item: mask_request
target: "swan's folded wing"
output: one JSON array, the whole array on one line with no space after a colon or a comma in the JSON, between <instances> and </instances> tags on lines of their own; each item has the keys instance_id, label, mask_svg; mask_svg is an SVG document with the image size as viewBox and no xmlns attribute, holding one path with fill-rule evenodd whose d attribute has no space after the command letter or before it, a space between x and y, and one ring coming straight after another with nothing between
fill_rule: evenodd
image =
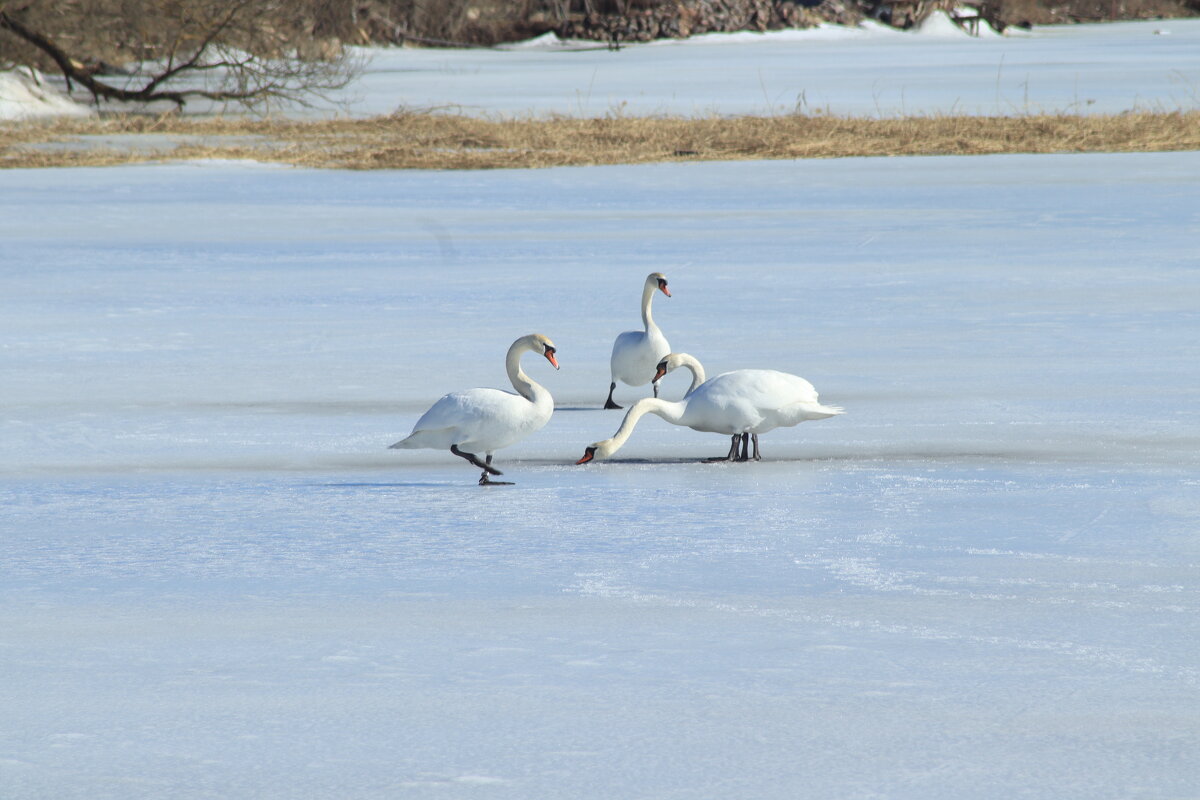
<instances>
[{"instance_id":1,"label":"swan's folded wing","mask_svg":"<svg viewBox=\"0 0 1200 800\"><path fill-rule=\"evenodd\" d=\"M502 412L509 402L520 399L517 395L499 390L482 388L447 394L434 403L417 421L410 436L391 447L396 448L429 447L447 447L473 435L477 427Z\"/></svg>"}]
</instances>

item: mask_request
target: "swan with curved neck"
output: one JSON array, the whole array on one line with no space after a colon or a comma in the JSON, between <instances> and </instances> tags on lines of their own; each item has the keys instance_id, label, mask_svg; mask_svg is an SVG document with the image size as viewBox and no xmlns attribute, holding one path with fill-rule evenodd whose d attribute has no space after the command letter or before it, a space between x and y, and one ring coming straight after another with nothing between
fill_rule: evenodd
<instances>
[{"instance_id":1,"label":"swan with curved neck","mask_svg":"<svg viewBox=\"0 0 1200 800\"><path fill-rule=\"evenodd\" d=\"M692 375L692 382L684 397L693 392L706 381L706 374L704 368L698 360L689 354L683 353L673 353L667 355L656 367L656 371L652 380L656 384L669 372L681 367L689 370Z\"/></svg>"},{"instance_id":2,"label":"swan with curved neck","mask_svg":"<svg viewBox=\"0 0 1200 800\"><path fill-rule=\"evenodd\" d=\"M840 407L821 405L814 387L803 378L774 370L745 369L720 374L707 381L700 361L687 354L670 354L657 365L655 381L680 366L690 369L693 376L692 386L682 400L673 402L657 398L644 398L631 406L617 431L611 438L588 445L577 464L610 457L627 442L639 420L647 413L652 413L672 424L686 426L698 431L726 434L732 437L731 448L726 456L705 461L734 461L761 460L757 435L781 427L790 427L807 420L823 419L844 413ZM748 451L752 440L754 450L752 457Z\"/></svg>"},{"instance_id":3,"label":"swan with curved neck","mask_svg":"<svg viewBox=\"0 0 1200 800\"><path fill-rule=\"evenodd\" d=\"M519 361L525 352L535 352L543 356L557 369L556 349L550 339L540 334L530 334L514 341L506 354L506 368L509 379L517 394L492 388L477 388L444 395L420 417L409 436L389 447L394 449L445 448L483 470L479 485L508 484L489 479L491 475L502 475L501 471L491 466L494 451L513 444L543 427L550 419L554 406L552 394L525 374ZM485 460L479 460L478 453L485 453Z\"/></svg>"},{"instance_id":4,"label":"swan with curved neck","mask_svg":"<svg viewBox=\"0 0 1200 800\"><path fill-rule=\"evenodd\" d=\"M612 399L618 380L630 386L641 386L649 382L656 364L671 351L669 344L652 318L651 306L654 293L659 290L667 296L671 296L665 276L659 272L649 274L644 283L641 302L641 313L645 331L627 331L619 334L614 342L610 359L611 383L604 409L621 409ZM655 397L659 394L656 382L653 387Z\"/></svg>"}]
</instances>

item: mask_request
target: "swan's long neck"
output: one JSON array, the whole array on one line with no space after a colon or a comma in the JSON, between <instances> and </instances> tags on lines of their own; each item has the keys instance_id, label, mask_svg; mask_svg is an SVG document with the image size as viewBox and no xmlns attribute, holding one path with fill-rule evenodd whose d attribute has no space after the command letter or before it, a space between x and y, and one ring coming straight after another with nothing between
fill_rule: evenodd
<instances>
[{"instance_id":1,"label":"swan's long neck","mask_svg":"<svg viewBox=\"0 0 1200 800\"><path fill-rule=\"evenodd\" d=\"M640 418L648 413L653 413L674 424L679 424L686 407L686 403L667 401L660 398L643 398L631 406L614 436L604 442L606 454L610 455L623 446L631 435Z\"/></svg>"},{"instance_id":2,"label":"swan's long neck","mask_svg":"<svg viewBox=\"0 0 1200 800\"><path fill-rule=\"evenodd\" d=\"M539 384L528 377L521 367L520 360L523 353L534 349L526 340L518 340L509 349L506 356L506 370L511 383L516 391L531 402L536 403L548 401L552 402L549 392Z\"/></svg>"},{"instance_id":3,"label":"swan's long neck","mask_svg":"<svg viewBox=\"0 0 1200 800\"><path fill-rule=\"evenodd\" d=\"M651 306L654 294L658 289L657 281L648 281L644 287L641 304L641 312L644 325L646 332L659 330L652 319Z\"/></svg>"},{"instance_id":4,"label":"swan's long neck","mask_svg":"<svg viewBox=\"0 0 1200 800\"><path fill-rule=\"evenodd\" d=\"M697 359L687 354L678 354L679 365L688 369L692 375L692 382L687 392L688 396L698 388L698 387L706 381L706 374L702 365Z\"/></svg>"}]
</instances>

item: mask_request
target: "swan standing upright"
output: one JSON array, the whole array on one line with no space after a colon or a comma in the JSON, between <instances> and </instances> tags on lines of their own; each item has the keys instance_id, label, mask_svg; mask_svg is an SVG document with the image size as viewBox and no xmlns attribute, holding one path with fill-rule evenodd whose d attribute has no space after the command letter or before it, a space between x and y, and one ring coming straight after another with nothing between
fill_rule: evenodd
<instances>
[{"instance_id":1,"label":"swan standing upright","mask_svg":"<svg viewBox=\"0 0 1200 800\"><path fill-rule=\"evenodd\" d=\"M423 414L408 437L389 446L394 449L445 448L483 470L479 485L497 485L510 483L490 480L490 475L502 475L501 471L491 466L494 451L512 444L540 429L549 421L554 408L552 394L525 374L520 364L521 356L528 350L542 355L557 369L556 349L550 339L540 334L530 334L516 340L509 348L506 357L506 368L510 382L519 394L490 388L477 388L445 395ZM477 454L483 452L487 459L481 462Z\"/></svg>"},{"instance_id":2,"label":"swan standing upright","mask_svg":"<svg viewBox=\"0 0 1200 800\"><path fill-rule=\"evenodd\" d=\"M621 409L613 400L613 394L618 380L630 386L641 386L648 382L656 364L670 352L670 346L653 319L651 313L651 303L655 292L661 290L667 297L671 296L665 275L656 271L647 276L643 289L641 304L641 312L645 331L627 331L619 334L614 342L610 359L611 379L610 388L604 409ZM653 387L655 397L659 394L656 383Z\"/></svg>"},{"instance_id":3,"label":"swan standing upright","mask_svg":"<svg viewBox=\"0 0 1200 800\"><path fill-rule=\"evenodd\" d=\"M693 376L691 388L682 400L675 402L654 398L644 398L631 406L614 437L589 445L577 464L609 457L625 444L640 418L647 413L653 413L673 424L686 426L699 431L731 435L732 441L728 455L706 461L732 461L761 460L757 436L779 427L790 427L807 420L823 419L844 413L840 407L822 405L812 384L797 376L773 370L745 369L724 373L706 381L702 365L692 356L683 353L669 355L658 364L654 380L681 366L689 369ZM751 439L753 443L753 457L748 452Z\"/></svg>"}]
</instances>

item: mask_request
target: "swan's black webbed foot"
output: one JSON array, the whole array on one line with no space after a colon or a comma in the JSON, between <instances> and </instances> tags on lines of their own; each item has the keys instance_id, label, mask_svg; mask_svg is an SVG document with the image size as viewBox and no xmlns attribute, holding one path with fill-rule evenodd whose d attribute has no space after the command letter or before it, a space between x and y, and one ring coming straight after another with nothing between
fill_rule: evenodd
<instances>
[{"instance_id":1,"label":"swan's black webbed foot","mask_svg":"<svg viewBox=\"0 0 1200 800\"><path fill-rule=\"evenodd\" d=\"M613 397L613 393L615 390L616 383L615 381L610 384L610 390L603 409L621 409L622 407L614 402Z\"/></svg>"},{"instance_id":2,"label":"swan's black webbed foot","mask_svg":"<svg viewBox=\"0 0 1200 800\"><path fill-rule=\"evenodd\" d=\"M502 472L490 466L491 457L487 457L487 463L481 462L475 454L465 452L458 449L457 445L451 445L450 450L453 454L462 458L474 465L484 470L485 477L489 473L493 475L502 475Z\"/></svg>"},{"instance_id":3,"label":"swan's black webbed foot","mask_svg":"<svg viewBox=\"0 0 1200 800\"><path fill-rule=\"evenodd\" d=\"M489 471L497 475L502 474L500 471L491 467L491 463L493 459L493 455L487 455L484 470L478 483L482 486L497 485L514 485L513 482L503 481L492 481L489 475Z\"/></svg>"}]
</instances>

